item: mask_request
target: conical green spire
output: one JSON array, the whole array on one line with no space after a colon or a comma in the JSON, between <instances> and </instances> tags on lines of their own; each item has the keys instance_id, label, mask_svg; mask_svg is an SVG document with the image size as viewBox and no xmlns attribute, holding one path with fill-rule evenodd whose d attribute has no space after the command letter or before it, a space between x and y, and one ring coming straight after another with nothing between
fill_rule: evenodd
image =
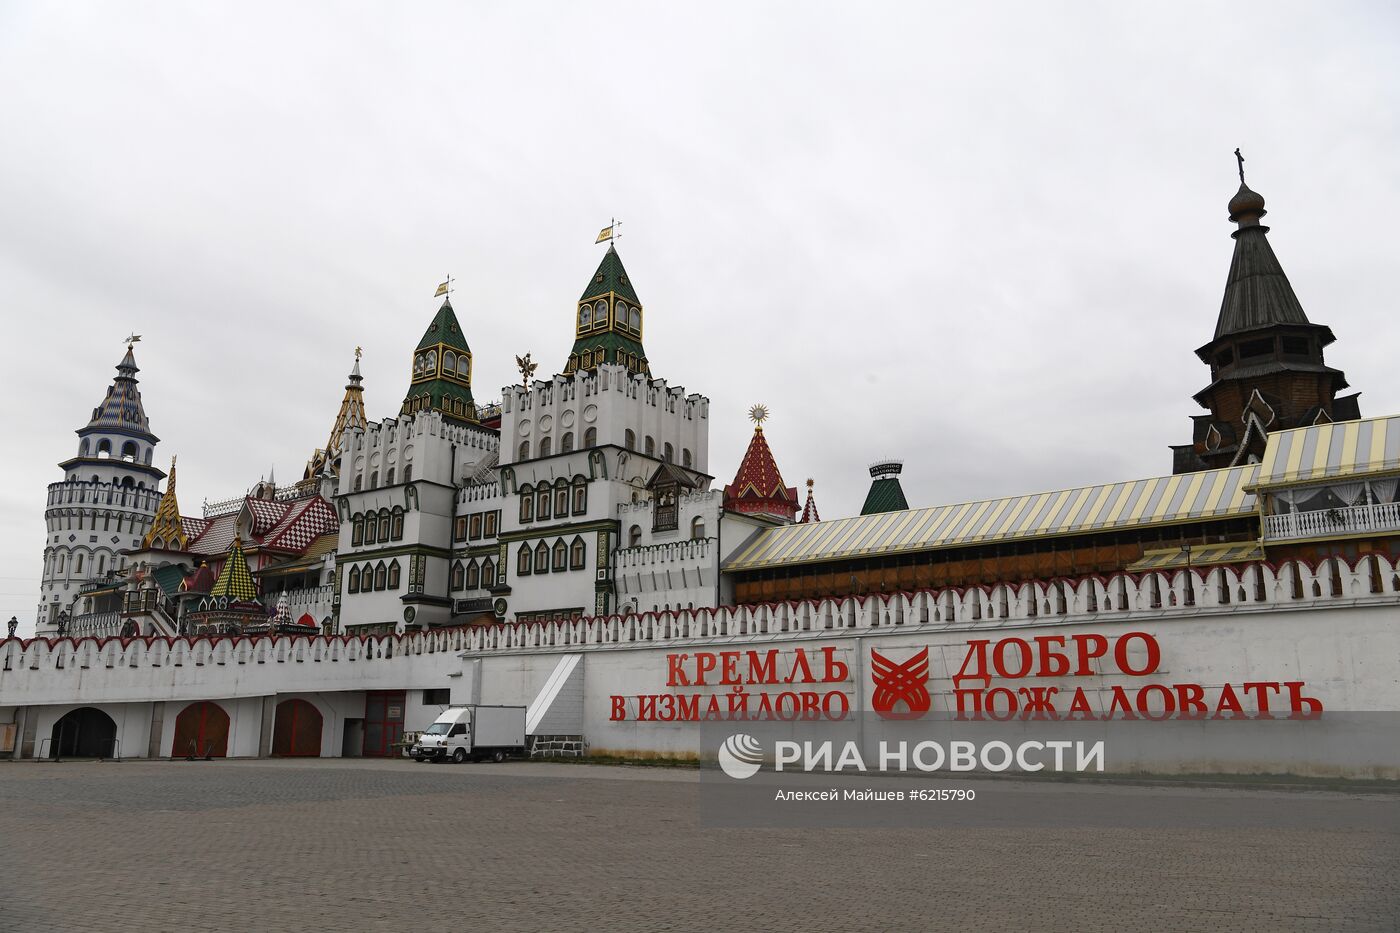
<instances>
[{"instance_id":1,"label":"conical green spire","mask_svg":"<svg viewBox=\"0 0 1400 933\"><path fill-rule=\"evenodd\" d=\"M600 265L583 292L575 312L576 340L564 373L593 370L602 363L625 365L631 373L651 375L642 342L644 310L615 248L610 244Z\"/></svg>"},{"instance_id":2,"label":"conical green spire","mask_svg":"<svg viewBox=\"0 0 1400 933\"><path fill-rule=\"evenodd\" d=\"M462 421L475 422L477 418L471 387L472 355L449 299L445 299L414 352L411 383L401 410L404 414L425 410L437 410L447 417Z\"/></svg>"}]
</instances>

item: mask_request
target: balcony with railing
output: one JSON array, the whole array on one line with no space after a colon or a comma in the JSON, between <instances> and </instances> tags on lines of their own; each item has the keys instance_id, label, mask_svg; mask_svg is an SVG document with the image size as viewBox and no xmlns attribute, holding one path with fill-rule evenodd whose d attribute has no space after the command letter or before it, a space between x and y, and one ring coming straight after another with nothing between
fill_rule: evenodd
<instances>
[{"instance_id":1,"label":"balcony with railing","mask_svg":"<svg viewBox=\"0 0 1400 933\"><path fill-rule=\"evenodd\" d=\"M1400 503L1388 502L1285 513L1265 516L1264 529L1266 541L1278 541L1400 532Z\"/></svg>"}]
</instances>

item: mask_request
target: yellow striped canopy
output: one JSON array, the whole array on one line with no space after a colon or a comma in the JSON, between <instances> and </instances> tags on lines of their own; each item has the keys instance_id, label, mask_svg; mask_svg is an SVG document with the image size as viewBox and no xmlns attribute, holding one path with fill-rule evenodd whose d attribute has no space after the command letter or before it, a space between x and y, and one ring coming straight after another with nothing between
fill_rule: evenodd
<instances>
[{"instance_id":1,"label":"yellow striped canopy","mask_svg":"<svg viewBox=\"0 0 1400 933\"><path fill-rule=\"evenodd\" d=\"M1255 497L1245 489L1254 482L1257 465L1245 466L1021 496L783 526L763 530L723 565L725 570L734 571L853 558L866 555L934 550L995 541L1011 541L1125 528L1242 517L1256 513Z\"/></svg>"},{"instance_id":2,"label":"yellow striped canopy","mask_svg":"<svg viewBox=\"0 0 1400 933\"><path fill-rule=\"evenodd\" d=\"M1140 572L1145 570L1241 563L1263 560L1264 550L1257 542L1224 544L1197 545L1188 550L1182 547L1147 550L1142 558L1126 568L1129 572Z\"/></svg>"},{"instance_id":3,"label":"yellow striped canopy","mask_svg":"<svg viewBox=\"0 0 1400 933\"><path fill-rule=\"evenodd\" d=\"M1400 472L1400 415L1304 427L1270 434L1257 478L1250 488L1285 485L1312 480L1387 472Z\"/></svg>"}]
</instances>

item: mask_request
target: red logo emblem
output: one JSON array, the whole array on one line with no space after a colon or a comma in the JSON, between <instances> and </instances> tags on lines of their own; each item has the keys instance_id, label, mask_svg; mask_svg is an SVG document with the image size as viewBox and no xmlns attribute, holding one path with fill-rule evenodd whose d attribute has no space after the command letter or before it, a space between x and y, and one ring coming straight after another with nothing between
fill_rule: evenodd
<instances>
[{"instance_id":1,"label":"red logo emblem","mask_svg":"<svg viewBox=\"0 0 1400 933\"><path fill-rule=\"evenodd\" d=\"M872 677L874 689L871 699L872 708L881 718L895 720L918 719L930 710L931 700L927 685L929 671L928 648L926 647L903 663L891 661L875 650L871 650ZM896 713L895 706L902 701L906 711Z\"/></svg>"}]
</instances>

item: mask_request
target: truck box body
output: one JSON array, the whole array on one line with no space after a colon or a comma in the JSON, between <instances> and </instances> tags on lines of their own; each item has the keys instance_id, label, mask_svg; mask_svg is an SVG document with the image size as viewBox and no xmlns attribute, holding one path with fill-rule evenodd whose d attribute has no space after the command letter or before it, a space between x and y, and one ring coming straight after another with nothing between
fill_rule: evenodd
<instances>
[{"instance_id":1,"label":"truck box body","mask_svg":"<svg viewBox=\"0 0 1400 933\"><path fill-rule=\"evenodd\" d=\"M523 755L526 750L525 724L526 708L522 706L491 706L469 705L451 707L442 713L409 750L410 756L419 761L462 761L489 757L498 762L508 756Z\"/></svg>"}]
</instances>

